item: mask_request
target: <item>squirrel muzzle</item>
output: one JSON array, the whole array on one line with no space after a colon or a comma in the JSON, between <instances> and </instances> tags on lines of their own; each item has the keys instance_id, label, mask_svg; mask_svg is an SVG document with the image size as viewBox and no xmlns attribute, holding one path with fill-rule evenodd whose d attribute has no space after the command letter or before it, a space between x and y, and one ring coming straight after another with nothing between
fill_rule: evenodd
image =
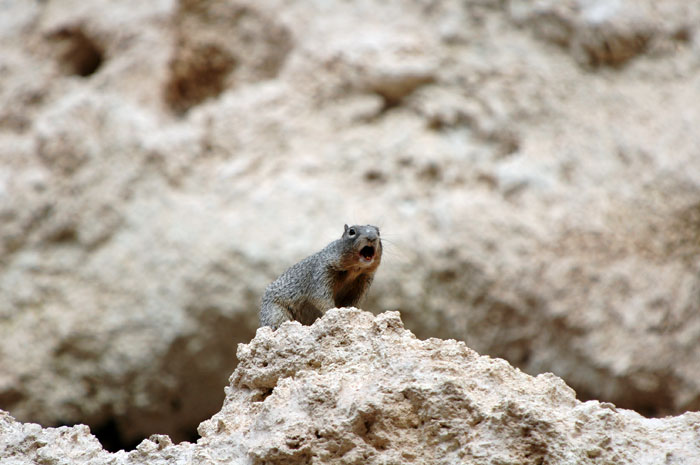
<instances>
[{"instance_id":1,"label":"squirrel muzzle","mask_svg":"<svg viewBox=\"0 0 700 465\"><path fill-rule=\"evenodd\" d=\"M364 238L363 243L360 244L359 253L359 263L370 265L376 259L381 258L381 244L377 237L373 238Z\"/></svg>"}]
</instances>

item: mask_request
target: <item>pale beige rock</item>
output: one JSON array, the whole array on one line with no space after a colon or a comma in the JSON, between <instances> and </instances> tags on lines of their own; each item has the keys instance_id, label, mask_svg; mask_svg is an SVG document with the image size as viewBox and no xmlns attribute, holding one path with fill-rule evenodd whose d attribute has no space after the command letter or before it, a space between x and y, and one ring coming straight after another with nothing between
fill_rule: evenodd
<instances>
[{"instance_id":1,"label":"pale beige rock","mask_svg":"<svg viewBox=\"0 0 700 465\"><path fill-rule=\"evenodd\" d=\"M222 411L200 425L200 441L175 445L168 436L154 435L131 452L106 453L84 426L41 429L38 425L18 423L7 414L0 415L0 459L13 465L43 463L80 465L84 463L124 465L171 463L222 464L226 463L271 464L311 463L338 464L379 464L392 463L447 464L463 463L478 464L585 464L606 463L627 464L694 463L700 460L698 437L699 413L661 419L645 419L637 413L596 401L578 402L573 391L559 378L548 373L531 378L503 360L480 356L461 342L435 339L419 340L404 328L397 312L388 312L377 316L355 309L334 309L310 327L287 322L276 332L262 327L250 344L238 346L239 364L230 381Z\"/></svg>"},{"instance_id":2,"label":"pale beige rock","mask_svg":"<svg viewBox=\"0 0 700 465\"><path fill-rule=\"evenodd\" d=\"M263 287L287 267L339 236L343 222L379 224L387 252L365 306L370 310L400 309L407 326L422 338L435 336L463 340L482 353L504 357L530 374L551 371L563 377L582 397L604 399L654 415L700 409L700 103L700 11L689 1L404 1L316 2L260 0L158 2L62 1L30 2L4 1L0 32L0 367L0 406L22 420L51 425L80 422L114 427L127 444L157 431L183 440L222 404L221 387L234 366L235 343L249 341L257 325L257 306Z\"/></svg>"}]
</instances>

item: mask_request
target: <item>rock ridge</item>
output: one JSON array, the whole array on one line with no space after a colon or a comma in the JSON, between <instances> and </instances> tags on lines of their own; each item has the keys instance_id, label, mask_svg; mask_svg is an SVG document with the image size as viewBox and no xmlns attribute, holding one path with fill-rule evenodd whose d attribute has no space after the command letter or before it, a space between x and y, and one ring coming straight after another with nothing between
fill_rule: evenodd
<instances>
[{"instance_id":1,"label":"rock ridge","mask_svg":"<svg viewBox=\"0 0 700 465\"><path fill-rule=\"evenodd\" d=\"M311 327L294 322L286 323L276 332L261 327L252 342L238 345L239 363L230 380L222 410L199 426L200 439L195 443L173 444L167 435L152 435L132 451L106 452L86 426L47 428L14 420L8 413L0 412L0 459L3 464L101 464L120 465L186 463L211 464L235 463L246 464L379 464L402 463L429 464L491 464L698 463L700 459L700 414L696 412L660 419L650 419L608 403L577 401L575 392L556 376L546 373L533 377L501 360L480 355L459 341L435 339L420 340L404 327L398 312L387 312L376 316L355 308L331 310Z\"/></svg>"}]
</instances>

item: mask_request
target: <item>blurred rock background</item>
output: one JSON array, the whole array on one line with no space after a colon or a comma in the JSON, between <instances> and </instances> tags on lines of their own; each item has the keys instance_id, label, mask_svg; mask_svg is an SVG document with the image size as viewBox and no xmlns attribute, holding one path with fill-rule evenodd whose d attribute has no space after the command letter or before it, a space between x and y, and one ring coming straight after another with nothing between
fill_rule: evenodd
<instances>
[{"instance_id":1,"label":"blurred rock background","mask_svg":"<svg viewBox=\"0 0 700 465\"><path fill-rule=\"evenodd\" d=\"M259 297L267 283L293 263L341 235L343 222L380 225L385 243L384 260L364 308L371 311L400 310L406 326L420 337L459 338L481 353L502 357L529 373L554 372L575 388L580 399L596 398L655 417L700 408L700 7L684 0L484 0L338 1L225 0L138 1L4 0L0 4L0 405L20 420L48 425L87 423L108 448L129 447L152 433L170 434L176 441L195 438L197 424L220 409L227 379L236 364L235 347L255 335Z\"/></svg>"}]
</instances>

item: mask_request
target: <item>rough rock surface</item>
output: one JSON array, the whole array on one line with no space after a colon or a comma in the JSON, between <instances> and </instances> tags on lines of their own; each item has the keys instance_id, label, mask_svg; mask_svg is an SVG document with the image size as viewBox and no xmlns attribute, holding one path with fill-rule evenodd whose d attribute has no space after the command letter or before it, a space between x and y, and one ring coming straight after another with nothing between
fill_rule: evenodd
<instances>
[{"instance_id":1,"label":"rough rock surface","mask_svg":"<svg viewBox=\"0 0 700 465\"><path fill-rule=\"evenodd\" d=\"M174 445L167 436L154 435L131 452L106 453L85 426L40 429L38 425L17 423L8 414L0 415L0 460L9 465L40 463L64 465L192 463L205 464L386 464L390 463L437 464L599 464L691 464L700 461L700 412L662 419L647 419L635 412L596 401L581 402L561 379L549 373L531 377L501 360L479 355L462 342L435 339L419 340L404 327L396 311L377 316L355 309L334 309L311 327L289 322L273 333L269 328L260 329L250 344L238 346L239 365L232 375L222 410L199 426L200 441Z\"/></svg>"},{"instance_id":2,"label":"rough rock surface","mask_svg":"<svg viewBox=\"0 0 700 465\"><path fill-rule=\"evenodd\" d=\"M482 353L503 357L531 374L550 371L564 378L582 397L606 400L653 415L700 409L700 62L700 8L688 0L525 0L312 2L271 0L43 1L6 0L0 20L0 405L21 420L53 425L80 422L115 431L128 443L158 431L183 440L221 405L221 387L234 366L235 344L252 338L257 322L256 310L263 287L288 266L339 236L343 222L379 223L388 247L366 307L374 311L397 308L417 336L461 339Z\"/></svg>"}]
</instances>

